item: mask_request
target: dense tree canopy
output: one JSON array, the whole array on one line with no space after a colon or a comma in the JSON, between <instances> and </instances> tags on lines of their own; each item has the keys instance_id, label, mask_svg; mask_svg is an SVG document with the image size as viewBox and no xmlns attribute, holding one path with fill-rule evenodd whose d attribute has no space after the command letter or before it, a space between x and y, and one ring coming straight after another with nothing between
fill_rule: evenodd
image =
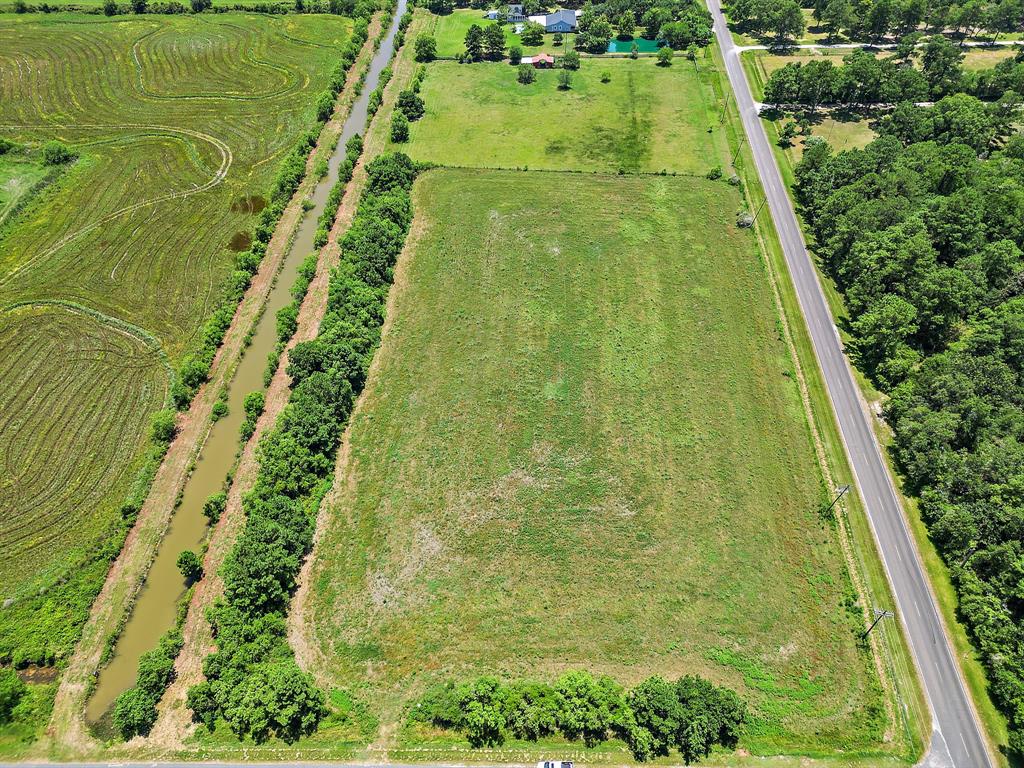
<instances>
[{"instance_id":1,"label":"dense tree canopy","mask_svg":"<svg viewBox=\"0 0 1024 768\"><path fill-rule=\"evenodd\" d=\"M893 105L903 102L924 103L959 94L966 94L994 103L988 114L996 119L998 133L1008 133L1024 93L1024 50L988 69L965 71L962 64L963 54L960 48L942 36L935 36L908 52L899 50L891 57L879 57L861 49L843 57L841 67L826 59L812 59L806 62L790 62L772 73L764 87L764 102L777 106L798 105L815 110L822 103L846 107L870 105ZM974 100L957 100L946 104L957 104L973 113L977 112ZM913 66L909 58L919 54L920 67Z\"/></svg>"},{"instance_id":2,"label":"dense tree canopy","mask_svg":"<svg viewBox=\"0 0 1024 768\"><path fill-rule=\"evenodd\" d=\"M629 692L608 676L595 677L584 671L569 671L550 684L522 679L508 683L487 675L459 685L453 682L432 686L413 710L412 719L464 733L472 746L497 746L510 737L534 741L557 733L572 741L581 740L591 748L614 736L623 739L640 762L668 754L677 748L687 765L709 755L714 744L734 749L747 716L745 706L734 691L690 675L671 683L659 677L650 677Z\"/></svg>"},{"instance_id":3,"label":"dense tree canopy","mask_svg":"<svg viewBox=\"0 0 1024 768\"><path fill-rule=\"evenodd\" d=\"M943 98L931 109L904 104L880 122L881 136L864 149L833 154L825 142L810 141L796 170L796 191L824 266L846 296L853 352L863 368L891 397L884 411L895 432L894 453L911 492L919 495L921 514L949 567L959 595L959 611L986 665L992 696L1010 721L1012 749L1021 752L1024 729L1024 254L1024 137L1003 137L999 117L971 96L958 94Z\"/></svg>"}]
</instances>

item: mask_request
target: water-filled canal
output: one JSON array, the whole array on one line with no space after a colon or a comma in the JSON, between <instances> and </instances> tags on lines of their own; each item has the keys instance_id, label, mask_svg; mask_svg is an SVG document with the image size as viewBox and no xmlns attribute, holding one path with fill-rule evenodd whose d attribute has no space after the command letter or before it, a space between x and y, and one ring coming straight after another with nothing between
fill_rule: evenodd
<instances>
[{"instance_id":1,"label":"water-filled canal","mask_svg":"<svg viewBox=\"0 0 1024 768\"><path fill-rule=\"evenodd\" d=\"M366 129L369 94L376 88L381 73L391 59L399 22L406 9L407 0L399 0L387 34L373 57L362 93L353 104L329 164L328 174L318 182L311 198L314 205L304 215L251 341L239 363L229 387L228 399L229 413L214 424L186 483L181 504L176 510L127 623L119 638L111 662L101 671L95 691L87 705L86 716L90 722L97 722L112 705L119 694L134 684L139 656L155 647L160 637L174 625L177 604L187 587L175 561L183 550L200 550L207 533L207 520L202 511L205 499L220 490L235 461L241 424L244 420L243 399L249 392L263 389L263 374L268 356L276 342L276 312L291 301L290 290L302 261L311 252L318 219L326 204L329 192L337 179L347 140Z\"/></svg>"}]
</instances>

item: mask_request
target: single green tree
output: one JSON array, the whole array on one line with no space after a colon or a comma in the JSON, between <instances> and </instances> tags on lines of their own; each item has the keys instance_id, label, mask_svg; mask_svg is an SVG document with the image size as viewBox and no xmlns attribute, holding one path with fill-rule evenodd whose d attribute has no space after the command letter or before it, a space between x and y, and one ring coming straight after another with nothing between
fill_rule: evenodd
<instances>
[{"instance_id":1,"label":"single green tree","mask_svg":"<svg viewBox=\"0 0 1024 768\"><path fill-rule=\"evenodd\" d=\"M561 57L560 62L563 69L574 70L578 70L580 67L580 57L579 53L573 50L568 51Z\"/></svg>"},{"instance_id":2,"label":"single green tree","mask_svg":"<svg viewBox=\"0 0 1024 768\"><path fill-rule=\"evenodd\" d=\"M203 571L202 562L196 553L191 550L185 550L180 553L177 559L176 564L186 582L192 583L201 578Z\"/></svg>"},{"instance_id":3,"label":"single green tree","mask_svg":"<svg viewBox=\"0 0 1024 768\"><path fill-rule=\"evenodd\" d=\"M393 143L403 143L408 141L409 137L409 121L404 112L400 110L396 109L392 116L390 131L390 138Z\"/></svg>"},{"instance_id":4,"label":"single green tree","mask_svg":"<svg viewBox=\"0 0 1024 768\"><path fill-rule=\"evenodd\" d=\"M517 45L514 45L509 48L509 60L511 65L516 66L520 64L523 56L523 51L521 46Z\"/></svg>"},{"instance_id":5,"label":"single green tree","mask_svg":"<svg viewBox=\"0 0 1024 768\"><path fill-rule=\"evenodd\" d=\"M564 40L563 35L560 31L553 34L552 42L555 47L563 45Z\"/></svg>"},{"instance_id":6,"label":"single green tree","mask_svg":"<svg viewBox=\"0 0 1024 768\"><path fill-rule=\"evenodd\" d=\"M113 0L104 0L103 9L104 14L109 17L112 16L117 15L118 11L117 3Z\"/></svg>"},{"instance_id":7,"label":"single green tree","mask_svg":"<svg viewBox=\"0 0 1024 768\"><path fill-rule=\"evenodd\" d=\"M626 10L617 18L618 35L619 39L624 40L633 39L636 29L636 19L632 10Z\"/></svg>"},{"instance_id":8,"label":"single green tree","mask_svg":"<svg viewBox=\"0 0 1024 768\"><path fill-rule=\"evenodd\" d=\"M44 164L49 165L60 165L69 163L77 159L78 154L63 143L59 141L54 140L46 143L43 147L42 152Z\"/></svg>"},{"instance_id":9,"label":"single green tree","mask_svg":"<svg viewBox=\"0 0 1024 768\"><path fill-rule=\"evenodd\" d=\"M658 50L657 57L657 62L658 66L666 67L671 66L674 53L673 49L667 45L664 45Z\"/></svg>"},{"instance_id":10,"label":"single green tree","mask_svg":"<svg viewBox=\"0 0 1024 768\"><path fill-rule=\"evenodd\" d=\"M630 52L630 58L636 60L639 56L639 48L638 44L635 40L631 45Z\"/></svg>"},{"instance_id":11,"label":"single green tree","mask_svg":"<svg viewBox=\"0 0 1024 768\"><path fill-rule=\"evenodd\" d=\"M169 444L176 434L177 429L175 412L170 410L162 410L155 413L151 419L151 424L150 435L153 442L159 445L164 445Z\"/></svg>"},{"instance_id":12,"label":"single green tree","mask_svg":"<svg viewBox=\"0 0 1024 768\"><path fill-rule=\"evenodd\" d=\"M557 81L559 90L567 90L571 89L572 83L572 75L570 71L562 68L558 73Z\"/></svg>"},{"instance_id":13,"label":"single green tree","mask_svg":"<svg viewBox=\"0 0 1024 768\"><path fill-rule=\"evenodd\" d=\"M543 26L533 21L526 23L520 35L523 45L530 46L538 46L542 44L545 30Z\"/></svg>"},{"instance_id":14,"label":"single green tree","mask_svg":"<svg viewBox=\"0 0 1024 768\"><path fill-rule=\"evenodd\" d=\"M418 62L429 62L435 60L437 51L435 38L427 33L420 33L416 38L414 45L415 59Z\"/></svg>"},{"instance_id":15,"label":"single green tree","mask_svg":"<svg viewBox=\"0 0 1024 768\"><path fill-rule=\"evenodd\" d=\"M797 134L797 127L795 121L786 121L779 133L779 138L778 142L779 146L786 148L792 146L793 140Z\"/></svg>"},{"instance_id":16,"label":"single green tree","mask_svg":"<svg viewBox=\"0 0 1024 768\"><path fill-rule=\"evenodd\" d=\"M222 491L210 495L205 501L203 507L203 514L207 517L211 524L215 524L219 520L221 515L226 507L227 494Z\"/></svg>"},{"instance_id":17,"label":"single green tree","mask_svg":"<svg viewBox=\"0 0 1024 768\"><path fill-rule=\"evenodd\" d=\"M499 60L503 58L505 47L505 37L503 28L497 23L488 26L484 31L484 49L486 57L491 60Z\"/></svg>"},{"instance_id":18,"label":"single green tree","mask_svg":"<svg viewBox=\"0 0 1024 768\"><path fill-rule=\"evenodd\" d=\"M535 68L530 64L522 63L518 65L517 76L517 81L522 84L529 84L534 82L536 77Z\"/></svg>"},{"instance_id":19,"label":"single green tree","mask_svg":"<svg viewBox=\"0 0 1024 768\"><path fill-rule=\"evenodd\" d=\"M425 112L425 105L421 97L411 90L402 90L399 94L396 105L398 110L404 113L408 120L414 121L422 117Z\"/></svg>"},{"instance_id":20,"label":"single green tree","mask_svg":"<svg viewBox=\"0 0 1024 768\"><path fill-rule=\"evenodd\" d=\"M484 31L478 24L472 24L468 29L465 38L465 57L468 61L473 62L482 61L484 54Z\"/></svg>"}]
</instances>

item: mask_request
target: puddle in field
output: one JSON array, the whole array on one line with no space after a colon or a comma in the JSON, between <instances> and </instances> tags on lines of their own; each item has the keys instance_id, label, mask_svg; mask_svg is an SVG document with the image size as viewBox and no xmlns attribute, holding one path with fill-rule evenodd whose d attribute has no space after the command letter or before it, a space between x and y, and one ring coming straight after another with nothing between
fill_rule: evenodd
<instances>
[{"instance_id":1,"label":"puddle in field","mask_svg":"<svg viewBox=\"0 0 1024 768\"><path fill-rule=\"evenodd\" d=\"M267 205L267 201L264 197L257 195L250 195L248 196L242 196L233 201L230 207L231 212L238 213L249 213L253 214L260 213Z\"/></svg>"},{"instance_id":2,"label":"puddle in field","mask_svg":"<svg viewBox=\"0 0 1024 768\"><path fill-rule=\"evenodd\" d=\"M239 231L234 234L229 242L228 247L231 251L240 252L248 250L252 244L252 233L245 231Z\"/></svg>"},{"instance_id":3,"label":"puddle in field","mask_svg":"<svg viewBox=\"0 0 1024 768\"><path fill-rule=\"evenodd\" d=\"M175 625L176 605L187 587L175 561L185 549L200 550L207 535L207 521L201 510L209 495L221 491L226 475L234 465L239 444L239 431L244 418L243 398L250 392L263 389L263 373L269 353L276 345L276 311L292 301L290 291L302 261L312 251L318 218L325 208L329 192L338 177L348 138L366 131L368 96L376 87L381 72L390 60L399 21L409 0L399 0L387 34L372 59L363 90L354 103L328 165L328 172L317 184L311 196L314 205L304 215L246 352L239 362L228 390L228 414L214 424L183 490L183 494L127 622L117 642L112 660L100 672L95 690L86 707L86 720L98 731L103 731L116 698L134 684L139 657L155 647L160 637ZM259 213L266 205L265 198L251 194L238 199L231 205L231 211ZM232 250L239 235L251 236L240 232L231 238Z\"/></svg>"}]
</instances>

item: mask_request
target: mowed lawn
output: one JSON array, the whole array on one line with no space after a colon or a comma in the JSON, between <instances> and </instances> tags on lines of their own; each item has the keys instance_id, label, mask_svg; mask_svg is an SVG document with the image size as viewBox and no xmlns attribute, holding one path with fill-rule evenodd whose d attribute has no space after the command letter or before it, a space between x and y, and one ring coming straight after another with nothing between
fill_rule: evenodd
<instances>
[{"instance_id":1,"label":"mowed lawn","mask_svg":"<svg viewBox=\"0 0 1024 768\"><path fill-rule=\"evenodd\" d=\"M719 148L724 138L710 81L714 61L700 57L697 65L680 58L670 67L658 67L653 59L584 59L568 91L559 89L555 70L538 70L535 83L524 85L517 81L516 68L502 63L459 64L441 61L430 65L421 91L427 114L411 125L409 144L402 149L415 159L452 166L613 171L672 171L702 174L721 162ZM601 83L602 72L611 77L608 83Z\"/></svg>"},{"instance_id":2,"label":"mowed lawn","mask_svg":"<svg viewBox=\"0 0 1024 768\"><path fill-rule=\"evenodd\" d=\"M433 170L416 183L414 232L398 270L388 328L325 508L328 522L315 550L307 624L319 651L318 674L353 693L381 719L380 742L390 749L428 744L431 735L404 727L404 708L433 681L489 673L550 679L569 667L611 674L630 685L652 674L700 673L735 687L750 704L755 718L741 746L756 753L873 749L880 739L878 683L855 639L859 622L844 605L851 592L834 529L818 515L825 493L761 257L751 232L734 227L739 192L722 181L677 177L585 175L483 170Z\"/></svg>"}]
</instances>

